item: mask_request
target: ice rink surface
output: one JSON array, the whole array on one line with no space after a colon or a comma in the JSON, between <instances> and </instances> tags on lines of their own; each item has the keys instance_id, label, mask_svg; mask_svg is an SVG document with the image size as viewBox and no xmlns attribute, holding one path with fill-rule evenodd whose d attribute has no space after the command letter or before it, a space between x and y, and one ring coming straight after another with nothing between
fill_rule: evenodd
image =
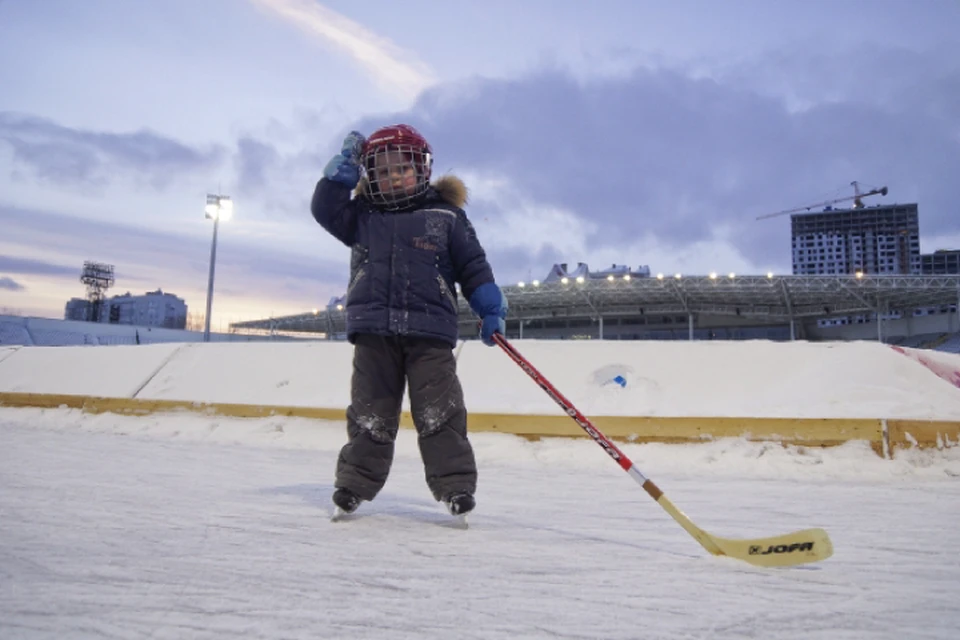
<instances>
[{"instance_id":1,"label":"ice rink surface","mask_svg":"<svg viewBox=\"0 0 960 640\"><path fill-rule=\"evenodd\" d=\"M834 540L835 556L821 563L774 571L708 555L590 440L526 440L494 433L472 435L481 471L478 505L467 530L458 529L426 490L413 431L401 430L393 473L381 495L346 522L329 522L333 470L344 424L285 419L233 420L184 414L134 418L63 410L1 409L0 414L0 638L13 639L388 638L706 639L711 638L956 639L960 623L960 451L906 452L893 461L881 460L861 443L828 450L798 449L733 440L691 445L625 445L625 451L701 528L726 537L765 536L813 526L824 527Z\"/></svg>"}]
</instances>

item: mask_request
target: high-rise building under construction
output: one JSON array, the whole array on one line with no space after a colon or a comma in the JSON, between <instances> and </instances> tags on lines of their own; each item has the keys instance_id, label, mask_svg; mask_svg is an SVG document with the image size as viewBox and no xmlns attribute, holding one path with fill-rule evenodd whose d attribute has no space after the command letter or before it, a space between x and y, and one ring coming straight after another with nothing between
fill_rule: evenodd
<instances>
[{"instance_id":1,"label":"high-rise building under construction","mask_svg":"<svg viewBox=\"0 0 960 640\"><path fill-rule=\"evenodd\" d=\"M913 203L846 209L827 209L818 213L795 214L791 216L793 264L793 274L800 275L843 274L919 274L921 270L918 214L918 205Z\"/></svg>"}]
</instances>

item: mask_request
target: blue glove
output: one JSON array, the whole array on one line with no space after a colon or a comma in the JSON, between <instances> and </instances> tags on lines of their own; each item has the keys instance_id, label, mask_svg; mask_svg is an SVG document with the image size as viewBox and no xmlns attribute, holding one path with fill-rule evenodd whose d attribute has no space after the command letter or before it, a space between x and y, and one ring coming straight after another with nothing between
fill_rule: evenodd
<instances>
[{"instance_id":1,"label":"blue glove","mask_svg":"<svg viewBox=\"0 0 960 640\"><path fill-rule=\"evenodd\" d=\"M491 281L478 287L473 293L470 299L470 307L482 321L480 334L482 342L489 346L495 346L493 334L499 332L502 336L506 333L505 320L508 310L508 302L498 286Z\"/></svg>"},{"instance_id":2,"label":"blue glove","mask_svg":"<svg viewBox=\"0 0 960 640\"><path fill-rule=\"evenodd\" d=\"M332 181L340 183L352 188L358 184L360 176L359 160L366 140L362 134L356 131L352 131L345 138L343 142L341 152L332 158L327 164L324 170L324 177Z\"/></svg>"}]
</instances>

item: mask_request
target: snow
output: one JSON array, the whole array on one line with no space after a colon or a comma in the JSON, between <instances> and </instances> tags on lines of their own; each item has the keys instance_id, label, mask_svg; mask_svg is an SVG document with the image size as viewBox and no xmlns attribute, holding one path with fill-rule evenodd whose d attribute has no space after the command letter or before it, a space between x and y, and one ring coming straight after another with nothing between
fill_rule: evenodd
<instances>
[{"instance_id":1,"label":"snow","mask_svg":"<svg viewBox=\"0 0 960 640\"><path fill-rule=\"evenodd\" d=\"M4 360L0 353L0 391L28 393L54 393L114 397L133 397L144 382L178 350L187 345L163 344L149 346L135 351L125 347L22 347Z\"/></svg>"},{"instance_id":2,"label":"snow","mask_svg":"<svg viewBox=\"0 0 960 640\"><path fill-rule=\"evenodd\" d=\"M960 508L960 448L899 451L893 460L882 460L861 441L823 450L726 439L692 445L622 445L625 452L698 526L726 537L767 536L820 526L831 534L836 554L824 562L787 569L759 569L734 560L710 556L589 439L532 441L493 432L472 434L480 471L479 503L468 530L459 529L426 488L414 431L401 429L392 474L382 493L347 522L329 522L334 465L345 436L344 422L287 418L231 419L186 412L133 417L55 409L0 409L0 638L392 638L575 638L954 639L960 626ZM916 362L882 346L793 347L764 355L763 344L719 345L679 352L666 345L569 347L521 342L517 346L579 407L627 412L639 406L672 415L717 415L718 407L746 416L757 410L836 415L923 412L955 420L957 389ZM106 375L105 388L174 397L188 389L198 398L341 402L348 348L310 343L310 347L274 344L63 348L57 360L25 347L0 360L0 392L17 384L16 372L47 393L94 388L100 364L135 373ZM460 355L464 384L472 410L546 411L532 382L498 351L469 343ZM590 377L603 366L627 374L625 389ZM746 393L734 380L760 385L761 393Z\"/></svg>"},{"instance_id":3,"label":"snow","mask_svg":"<svg viewBox=\"0 0 960 640\"><path fill-rule=\"evenodd\" d=\"M834 343L715 342L561 341L517 340L512 344L588 416L623 416L835 418L873 418L960 421L960 394L955 386L919 362L887 346L872 342ZM348 404L352 346L341 342L266 342L92 347L23 347L0 361L0 392L75 394L110 397L343 409ZM561 415L560 407L531 383L524 372L499 350L469 340L459 353L458 367L470 411L484 413ZM960 354L937 354L937 366L960 373ZM627 386L598 384L598 377L622 373Z\"/></svg>"}]
</instances>

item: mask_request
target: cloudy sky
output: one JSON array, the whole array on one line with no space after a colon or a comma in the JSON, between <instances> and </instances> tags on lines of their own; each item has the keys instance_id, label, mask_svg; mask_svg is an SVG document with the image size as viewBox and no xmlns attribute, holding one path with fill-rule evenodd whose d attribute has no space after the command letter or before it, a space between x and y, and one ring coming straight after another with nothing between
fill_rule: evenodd
<instances>
[{"instance_id":1,"label":"cloudy sky","mask_svg":"<svg viewBox=\"0 0 960 640\"><path fill-rule=\"evenodd\" d=\"M193 313L204 309L212 227L202 214L206 193L229 193L236 202L235 218L219 227L214 328L232 321L298 313L322 306L345 289L349 251L325 234L309 214L309 199L323 166L350 128L368 133L380 125L406 121L421 129L435 149L435 173L453 172L466 180L472 196L467 209L502 283L542 277L554 262L647 265L655 272L790 273L789 215L757 222L756 216L853 194L850 181L891 190L871 203L919 202L922 252L960 246L960 58L957 54L960 3L955 0L612 0L356 1L260 0L0 0L0 311L61 318L66 299L85 295L78 276L84 259L116 265L115 293L166 290L183 297Z\"/></svg>"}]
</instances>

